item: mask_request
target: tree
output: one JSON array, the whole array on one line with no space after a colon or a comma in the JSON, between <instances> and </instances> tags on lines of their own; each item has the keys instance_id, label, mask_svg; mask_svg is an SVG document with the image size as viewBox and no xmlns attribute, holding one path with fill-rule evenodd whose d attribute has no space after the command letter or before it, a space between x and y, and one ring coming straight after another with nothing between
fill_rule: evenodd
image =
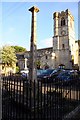
<instances>
[{"instance_id":1,"label":"tree","mask_svg":"<svg viewBox=\"0 0 80 120\"><path fill-rule=\"evenodd\" d=\"M14 67L15 63L16 65L17 60L15 52L15 49L13 47L9 46L3 46L2 51L1 49L2 59L2 64L4 64L5 70L6 73L6 67L11 66L9 67Z\"/></svg>"},{"instance_id":2,"label":"tree","mask_svg":"<svg viewBox=\"0 0 80 120\"><path fill-rule=\"evenodd\" d=\"M12 46L10 47L14 48L16 53L21 52L25 52L26 50L26 48L19 46Z\"/></svg>"},{"instance_id":3,"label":"tree","mask_svg":"<svg viewBox=\"0 0 80 120\"><path fill-rule=\"evenodd\" d=\"M37 69L40 69L41 64L39 60L38 59L36 63L37 65Z\"/></svg>"}]
</instances>

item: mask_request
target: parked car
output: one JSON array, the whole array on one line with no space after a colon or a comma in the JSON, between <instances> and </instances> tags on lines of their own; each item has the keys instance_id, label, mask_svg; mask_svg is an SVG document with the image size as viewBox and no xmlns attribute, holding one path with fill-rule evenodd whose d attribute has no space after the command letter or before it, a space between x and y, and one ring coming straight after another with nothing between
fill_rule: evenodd
<instances>
[{"instance_id":1,"label":"parked car","mask_svg":"<svg viewBox=\"0 0 80 120\"><path fill-rule=\"evenodd\" d=\"M45 83L49 82L47 83L52 82L53 82L55 78L59 73L61 70L59 69L48 69L44 70L40 75L37 75L37 79L42 82Z\"/></svg>"},{"instance_id":2,"label":"parked car","mask_svg":"<svg viewBox=\"0 0 80 120\"><path fill-rule=\"evenodd\" d=\"M37 72L37 76L41 74L46 70L42 69L38 69Z\"/></svg>"},{"instance_id":3,"label":"parked car","mask_svg":"<svg viewBox=\"0 0 80 120\"><path fill-rule=\"evenodd\" d=\"M79 79L80 81L80 78L78 72L74 70L65 70L63 71L57 76L55 81L57 81L55 82L61 85L68 85L75 84Z\"/></svg>"}]
</instances>

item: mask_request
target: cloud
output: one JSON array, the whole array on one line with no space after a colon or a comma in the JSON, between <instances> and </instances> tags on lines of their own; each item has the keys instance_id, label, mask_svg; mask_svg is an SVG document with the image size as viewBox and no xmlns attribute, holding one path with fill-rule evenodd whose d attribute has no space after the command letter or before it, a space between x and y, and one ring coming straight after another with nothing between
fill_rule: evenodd
<instances>
[{"instance_id":1,"label":"cloud","mask_svg":"<svg viewBox=\"0 0 80 120\"><path fill-rule=\"evenodd\" d=\"M1 42L0 46L2 46L6 44L14 44L15 40L15 28L11 26L12 27L10 27L6 30L4 32L4 27L3 30L1 38ZM13 41L13 39L14 39L14 40Z\"/></svg>"},{"instance_id":2,"label":"cloud","mask_svg":"<svg viewBox=\"0 0 80 120\"><path fill-rule=\"evenodd\" d=\"M7 37L7 40L10 36L11 38L15 32L15 28L13 27L6 28L6 31L3 26L2 33L2 39L4 40L5 38L5 41Z\"/></svg>"},{"instance_id":3,"label":"cloud","mask_svg":"<svg viewBox=\"0 0 80 120\"><path fill-rule=\"evenodd\" d=\"M2 47L6 45L12 46L10 45L15 45L15 41L13 40L9 41L6 42L4 41L0 41L1 45L0 43L0 47Z\"/></svg>"},{"instance_id":4,"label":"cloud","mask_svg":"<svg viewBox=\"0 0 80 120\"><path fill-rule=\"evenodd\" d=\"M12 32L16 29L14 27L10 27L9 30L9 32Z\"/></svg>"},{"instance_id":5,"label":"cloud","mask_svg":"<svg viewBox=\"0 0 80 120\"><path fill-rule=\"evenodd\" d=\"M37 47L38 45L38 48L43 48L52 47L52 37L45 39L40 42L39 40Z\"/></svg>"}]
</instances>

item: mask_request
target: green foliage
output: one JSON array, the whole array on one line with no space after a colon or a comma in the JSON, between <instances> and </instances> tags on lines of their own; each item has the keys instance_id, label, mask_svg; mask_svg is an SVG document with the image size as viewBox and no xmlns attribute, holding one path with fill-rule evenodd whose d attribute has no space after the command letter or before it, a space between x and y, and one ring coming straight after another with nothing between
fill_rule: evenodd
<instances>
[{"instance_id":1,"label":"green foliage","mask_svg":"<svg viewBox=\"0 0 80 120\"><path fill-rule=\"evenodd\" d=\"M17 61L15 53L15 49L10 46L3 46L2 51L1 49L2 59L2 63L6 64L4 65L9 65L13 67L14 65Z\"/></svg>"},{"instance_id":2,"label":"green foliage","mask_svg":"<svg viewBox=\"0 0 80 120\"><path fill-rule=\"evenodd\" d=\"M20 69L17 65L16 67L16 73L19 73L20 71Z\"/></svg>"},{"instance_id":3,"label":"green foliage","mask_svg":"<svg viewBox=\"0 0 80 120\"><path fill-rule=\"evenodd\" d=\"M27 49L20 46L12 46L10 47L14 48L16 53L21 52L25 52L26 50Z\"/></svg>"},{"instance_id":4,"label":"green foliage","mask_svg":"<svg viewBox=\"0 0 80 120\"><path fill-rule=\"evenodd\" d=\"M38 59L36 63L37 65L37 69L40 69L41 64L39 60Z\"/></svg>"}]
</instances>

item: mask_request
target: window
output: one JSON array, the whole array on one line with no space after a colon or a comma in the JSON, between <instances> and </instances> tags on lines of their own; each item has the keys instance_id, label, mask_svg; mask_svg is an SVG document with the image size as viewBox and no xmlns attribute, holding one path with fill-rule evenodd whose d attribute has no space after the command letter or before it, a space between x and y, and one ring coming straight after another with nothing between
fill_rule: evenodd
<instances>
[{"instance_id":1,"label":"window","mask_svg":"<svg viewBox=\"0 0 80 120\"><path fill-rule=\"evenodd\" d=\"M65 19L63 17L61 20L61 26L65 25Z\"/></svg>"},{"instance_id":2,"label":"window","mask_svg":"<svg viewBox=\"0 0 80 120\"><path fill-rule=\"evenodd\" d=\"M65 47L64 43L63 45L62 43L62 49L66 48Z\"/></svg>"},{"instance_id":3,"label":"window","mask_svg":"<svg viewBox=\"0 0 80 120\"><path fill-rule=\"evenodd\" d=\"M48 59L48 56L46 54L46 59Z\"/></svg>"}]
</instances>

